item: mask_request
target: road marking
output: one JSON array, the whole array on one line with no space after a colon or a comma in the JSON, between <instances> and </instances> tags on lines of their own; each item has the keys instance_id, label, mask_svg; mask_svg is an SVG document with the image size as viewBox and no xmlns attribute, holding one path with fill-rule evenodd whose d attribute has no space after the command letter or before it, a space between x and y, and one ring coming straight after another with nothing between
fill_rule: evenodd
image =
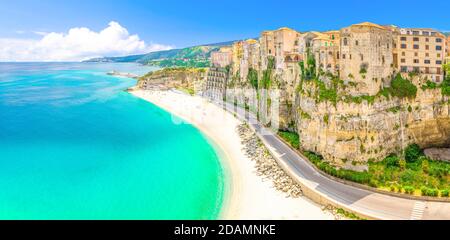
<instances>
[{"instance_id":1,"label":"road marking","mask_svg":"<svg viewBox=\"0 0 450 240\"><path fill-rule=\"evenodd\" d=\"M422 219L424 211L426 206L426 202L418 201L414 203L415 204L411 214L411 220L418 220Z\"/></svg>"},{"instance_id":2,"label":"road marking","mask_svg":"<svg viewBox=\"0 0 450 240\"><path fill-rule=\"evenodd\" d=\"M286 155L286 153L282 153L284 154L279 155L280 158Z\"/></svg>"}]
</instances>

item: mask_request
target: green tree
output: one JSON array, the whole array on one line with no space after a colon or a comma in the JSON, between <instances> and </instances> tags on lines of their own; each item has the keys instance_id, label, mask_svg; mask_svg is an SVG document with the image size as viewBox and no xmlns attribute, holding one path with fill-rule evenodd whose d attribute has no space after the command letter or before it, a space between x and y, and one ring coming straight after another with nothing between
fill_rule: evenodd
<instances>
[{"instance_id":1,"label":"green tree","mask_svg":"<svg viewBox=\"0 0 450 240\"><path fill-rule=\"evenodd\" d=\"M417 87L410 81L406 79L402 78L401 74L400 73L392 80L391 85L392 89L391 94L393 95L401 98L405 97L412 98L416 97L417 93Z\"/></svg>"}]
</instances>

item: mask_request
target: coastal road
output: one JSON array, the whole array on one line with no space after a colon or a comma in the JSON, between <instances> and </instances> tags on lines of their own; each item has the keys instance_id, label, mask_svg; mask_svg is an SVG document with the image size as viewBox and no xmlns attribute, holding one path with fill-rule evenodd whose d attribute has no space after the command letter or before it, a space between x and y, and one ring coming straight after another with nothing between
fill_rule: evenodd
<instances>
[{"instance_id":1,"label":"coastal road","mask_svg":"<svg viewBox=\"0 0 450 240\"><path fill-rule=\"evenodd\" d=\"M424 201L407 199L378 193L358 188L335 181L325 176L310 165L309 161L293 150L277 137L273 132L261 125L253 114L247 112L243 109L228 103L216 102L216 104L237 115L241 120L245 120L256 132L266 146L278 161L290 170L291 174L297 180L326 198L357 213L377 219L401 220L450 219L450 203L446 202Z\"/></svg>"}]
</instances>

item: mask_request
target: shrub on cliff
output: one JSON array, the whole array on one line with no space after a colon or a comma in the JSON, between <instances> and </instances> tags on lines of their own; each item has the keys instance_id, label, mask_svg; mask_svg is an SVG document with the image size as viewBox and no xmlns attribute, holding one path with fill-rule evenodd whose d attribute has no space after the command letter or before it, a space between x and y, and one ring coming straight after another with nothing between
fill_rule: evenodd
<instances>
[{"instance_id":1,"label":"shrub on cliff","mask_svg":"<svg viewBox=\"0 0 450 240\"><path fill-rule=\"evenodd\" d=\"M399 167L399 163L400 159L395 155L391 155L387 157L384 160L386 164L387 167L393 168L395 167Z\"/></svg>"},{"instance_id":2,"label":"shrub on cliff","mask_svg":"<svg viewBox=\"0 0 450 240\"><path fill-rule=\"evenodd\" d=\"M407 162L414 162L419 159L419 157L423 155L423 153L420 147L416 144L411 144L413 145L409 145L405 150L405 158Z\"/></svg>"},{"instance_id":3,"label":"shrub on cliff","mask_svg":"<svg viewBox=\"0 0 450 240\"><path fill-rule=\"evenodd\" d=\"M405 97L412 98L416 97L417 93L417 87L410 81L406 79L402 78L401 74L397 74L397 76L392 80L391 85L391 95L396 96L401 98Z\"/></svg>"},{"instance_id":4,"label":"shrub on cliff","mask_svg":"<svg viewBox=\"0 0 450 240\"><path fill-rule=\"evenodd\" d=\"M249 68L249 71L247 77L248 82L250 82L250 83L254 89L258 89L258 74L256 70L252 68Z\"/></svg>"},{"instance_id":5,"label":"shrub on cliff","mask_svg":"<svg viewBox=\"0 0 450 240\"><path fill-rule=\"evenodd\" d=\"M447 76L444 80L441 86L441 91L443 95L450 96L450 74L449 72Z\"/></svg>"}]
</instances>

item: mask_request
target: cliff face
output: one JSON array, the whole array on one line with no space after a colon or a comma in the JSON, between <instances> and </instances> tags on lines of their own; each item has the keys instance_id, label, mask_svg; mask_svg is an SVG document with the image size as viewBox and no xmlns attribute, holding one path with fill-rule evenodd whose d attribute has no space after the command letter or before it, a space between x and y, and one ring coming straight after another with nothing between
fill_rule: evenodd
<instances>
[{"instance_id":1,"label":"cliff face","mask_svg":"<svg viewBox=\"0 0 450 240\"><path fill-rule=\"evenodd\" d=\"M226 87L226 100L248 109L258 115L261 122L275 130L287 130L299 133L301 149L322 155L324 159L337 166L355 170L365 170L369 160L380 161L390 154L395 153L399 154L409 145L415 143L424 148L450 146L450 97L441 95L441 88L421 88L426 80L419 77L414 77L413 82L418 88L416 97L402 98L381 94L370 96L356 96L350 93L359 86L342 80L332 75L321 73L318 78L307 80L302 78L301 69L298 63L286 63L286 68L279 69L254 70L253 78L244 79L238 75L232 77ZM151 73L140 79L139 86L143 90L155 86L167 88L180 88L200 90L204 89L207 73L202 69L167 69Z\"/></svg>"},{"instance_id":2,"label":"cliff face","mask_svg":"<svg viewBox=\"0 0 450 240\"><path fill-rule=\"evenodd\" d=\"M138 82L138 87L141 89L149 89L153 87L163 88L167 89L176 88L182 88L191 90L195 92L201 91L205 83L207 74L207 70L202 68L168 68L149 73L148 74L140 78Z\"/></svg>"},{"instance_id":3,"label":"cliff face","mask_svg":"<svg viewBox=\"0 0 450 240\"><path fill-rule=\"evenodd\" d=\"M302 90L297 96L295 104L297 124L297 128L301 141L301 146L304 150L311 151L321 154L327 160L338 166L356 170L364 169L368 160L380 160L392 153L399 153L408 145L414 143L418 144L423 148L448 146L450 142L450 115L449 98L442 95L440 89L418 90L417 97L413 99L401 99L394 97L389 98L380 96L371 101L351 102L339 101L335 104L328 101L318 101L314 92L317 88L311 83L305 83Z\"/></svg>"}]
</instances>

